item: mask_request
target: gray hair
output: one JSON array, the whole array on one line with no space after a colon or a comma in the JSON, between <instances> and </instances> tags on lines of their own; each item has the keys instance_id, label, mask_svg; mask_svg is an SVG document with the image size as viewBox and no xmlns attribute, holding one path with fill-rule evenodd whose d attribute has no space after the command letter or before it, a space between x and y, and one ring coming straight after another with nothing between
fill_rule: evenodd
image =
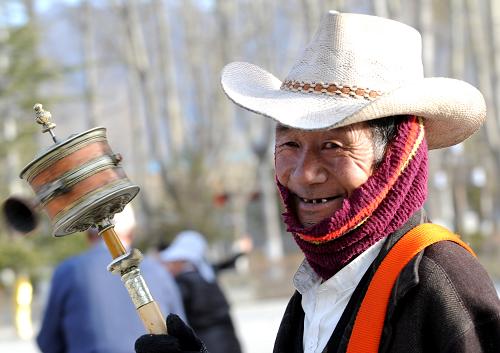
<instances>
[{"instance_id":1,"label":"gray hair","mask_svg":"<svg viewBox=\"0 0 500 353\"><path fill-rule=\"evenodd\" d=\"M392 142L396 135L396 128L397 124L396 122L397 116L392 116L366 121L371 130L372 134L373 143L375 159L374 161L375 169L380 165L384 158L386 150L388 145Z\"/></svg>"}]
</instances>

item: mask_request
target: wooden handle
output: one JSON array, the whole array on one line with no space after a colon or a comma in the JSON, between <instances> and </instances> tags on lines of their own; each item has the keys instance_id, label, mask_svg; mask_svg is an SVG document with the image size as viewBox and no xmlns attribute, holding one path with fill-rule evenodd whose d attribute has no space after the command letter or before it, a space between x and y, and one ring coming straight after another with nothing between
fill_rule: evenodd
<instances>
[{"instance_id":1,"label":"wooden handle","mask_svg":"<svg viewBox=\"0 0 500 353\"><path fill-rule=\"evenodd\" d=\"M110 224L110 226L106 228L99 233L103 239L113 259L114 259L125 254L126 252L125 248L120 239L114 230L114 226Z\"/></svg>"},{"instance_id":2,"label":"wooden handle","mask_svg":"<svg viewBox=\"0 0 500 353\"><path fill-rule=\"evenodd\" d=\"M167 329L166 322L156 302L153 301L138 308L137 311L145 327L149 333L154 334L168 334Z\"/></svg>"}]
</instances>

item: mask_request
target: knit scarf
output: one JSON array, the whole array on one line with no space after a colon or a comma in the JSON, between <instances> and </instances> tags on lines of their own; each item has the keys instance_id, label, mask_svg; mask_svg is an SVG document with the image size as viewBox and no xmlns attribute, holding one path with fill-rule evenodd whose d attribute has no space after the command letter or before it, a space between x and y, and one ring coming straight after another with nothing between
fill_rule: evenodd
<instances>
[{"instance_id":1,"label":"knit scarf","mask_svg":"<svg viewBox=\"0 0 500 353\"><path fill-rule=\"evenodd\" d=\"M292 193L277 181L278 187L285 206L283 217L288 231L292 233L296 242L303 252L308 262L315 272L325 280L332 276L373 244L397 230L423 205L427 195L427 146L424 135L423 119L414 116L410 116L397 123L395 138L386 150L385 157L379 166L363 185L353 191L350 197L343 200L342 207L334 212L332 216L311 227L303 227L294 210Z\"/></svg>"}]
</instances>

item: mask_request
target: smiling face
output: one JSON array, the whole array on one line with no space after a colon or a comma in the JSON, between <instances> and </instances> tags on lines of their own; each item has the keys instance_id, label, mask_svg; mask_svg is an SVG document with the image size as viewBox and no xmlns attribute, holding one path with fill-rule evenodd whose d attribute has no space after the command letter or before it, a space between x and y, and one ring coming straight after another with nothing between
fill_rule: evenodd
<instances>
[{"instance_id":1,"label":"smiling face","mask_svg":"<svg viewBox=\"0 0 500 353\"><path fill-rule=\"evenodd\" d=\"M359 123L335 129L320 131L307 131L285 127L279 124L276 129L275 164L277 180L293 194L293 206L297 216L302 225L306 227L314 225L331 216L333 212L341 208L343 200L351 195L353 191L365 183L373 171L375 156L371 130L366 123Z\"/></svg>"}]
</instances>

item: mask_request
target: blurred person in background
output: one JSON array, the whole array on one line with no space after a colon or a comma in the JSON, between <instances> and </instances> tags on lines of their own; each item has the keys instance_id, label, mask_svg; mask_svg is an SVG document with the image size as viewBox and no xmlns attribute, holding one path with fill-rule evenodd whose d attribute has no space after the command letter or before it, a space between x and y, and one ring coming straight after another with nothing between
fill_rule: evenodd
<instances>
[{"instance_id":1,"label":"blurred person in background","mask_svg":"<svg viewBox=\"0 0 500 353\"><path fill-rule=\"evenodd\" d=\"M206 260L207 243L203 235L195 231L187 230L177 234L171 245L160 253L160 259L174 276L181 293L188 323L205 344L211 353L240 353L241 349L230 314L230 306L221 288L217 282L216 273L213 266ZM220 270L234 267L234 261L242 254L239 253L216 267Z\"/></svg>"},{"instance_id":2,"label":"blurred person in background","mask_svg":"<svg viewBox=\"0 0 500 353\"><path fill-rule=\"evenodd\" d=\"M251 236L248 234L242 234L234 243L232 247L232 254L228 257L216 262L211 262L212 268L216 275L218 275L222 272L226 270L237 270L240 268L246 268L248 265L248 259L247 255L252 251L253 247L253 242ZM167 242L161 242L159 246L157 247L157 251L160 253L167 249L170 244Z\"/></svg>"},{"instance_id":3,"label":"blurred person in background","mask_svg":"<svg viewBox=\"0 0 500 353\"><path fill-rule=\"evenodd\" d=\"M232 247L233 254L232 254L227 258L217 262L211 264L217 276L221 272L227 270L233 270L233 269L246 271L248 266L248 256L253 249L253 242L251 236L248 234L242 234L234 243Z\"/></svg>"},{"instance_id":4,"label":"blurred person in background","mask_svg":"<svg viewBox=\"0 0 500 353\"><path fill-rule=\"evenodd\" d=\"M52 279L51 288L40 331L37 337L37 343L42 353L120 353L133 352L133 338L146 332L126 289L118 276L107 271L107 266L113 260L96 229L92 228L86 232L91 248L83 253L65 260L56 268ZM142 274L154 298L163 314L174 313L181 317L185 317L179 290L172 276L166 272L160 262L146 255L140 266ZM123 211L114 217L115 231L128 250L133 242L136 223L132 207L128 204Z\"/></svg>"},{"instance_id":5,"label":"blurred person in background","mask_svg":"<svg viewBox=\"0 0 500 353\"><path fill-rule=\"evenodd\" d=\"M253 64L238 62L227 65L222 72L222 86L228 97L241 107L277 121L275 143L276 182L285 208L284 221L305 257L293 280L296 290L288 304L275 341L274 352L292 353L353 352L363 353L384 352L397 353L452 352L457 353L500 352L500 301L489 275L467 245L445 228L430 223L423 208L427 196L428 150L448 147L464 141L480 128L487 116L484 97L475 87L463 81L447 78L425 78L423 73L421 37L417 30L399 22L379 17L330 11L323 18L315 35L284 81ZM167 320L170 335L144 335L136 341L136 352L141 353L207 352L203 342L179 320L171 316Z\"/></svg>"}]
</instances>

